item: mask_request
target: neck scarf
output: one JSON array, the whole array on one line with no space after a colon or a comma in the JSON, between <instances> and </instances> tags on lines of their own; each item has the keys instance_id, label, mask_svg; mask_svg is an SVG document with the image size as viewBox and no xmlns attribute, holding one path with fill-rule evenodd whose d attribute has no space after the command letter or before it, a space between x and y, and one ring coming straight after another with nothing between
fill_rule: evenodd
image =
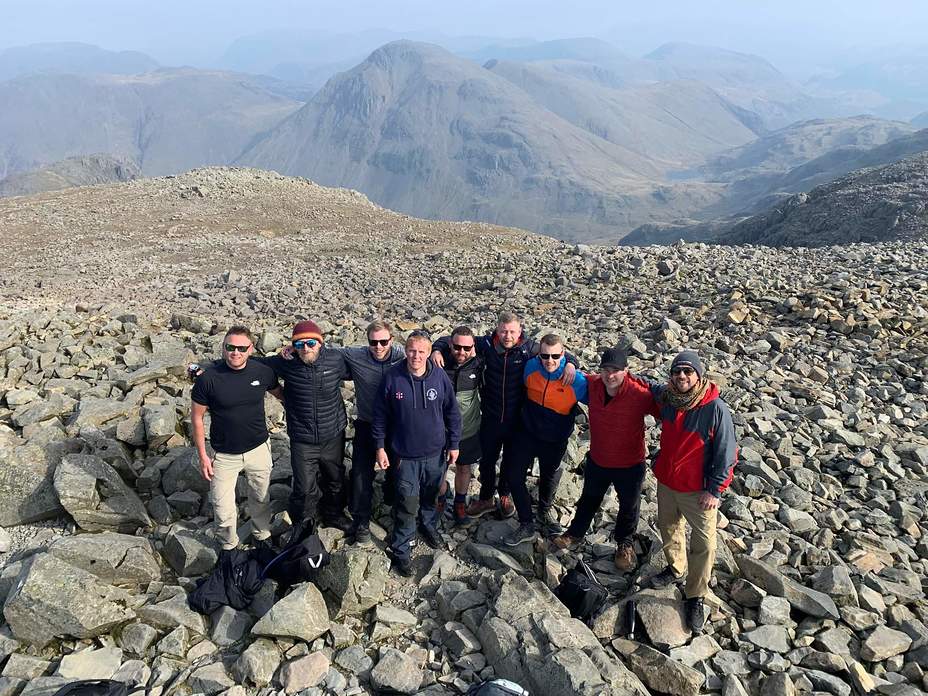
<instances>
[{"instance_id":1,"label":"neck scarf","mask_svg":"<svg viewBox=\"0 0 928 696\"><path fill-rule=\"evenodd\" d=\"M709 389L710 383L708 379L704 377L691 389L684 393L677 391L673 382L669 382L667 387L662 394L662 403L681 411L687 411L699 405L704 398Z\"/></svg>"}]
</instances>

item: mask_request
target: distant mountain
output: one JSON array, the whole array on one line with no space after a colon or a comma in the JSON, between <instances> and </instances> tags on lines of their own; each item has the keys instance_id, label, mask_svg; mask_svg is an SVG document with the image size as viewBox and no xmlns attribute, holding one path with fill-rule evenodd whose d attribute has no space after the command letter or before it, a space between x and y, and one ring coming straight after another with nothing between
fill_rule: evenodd
<instances>
[{"instance_id":1,"label":"distant mountain","mask_svg":"<svg viewBox=\"0 0 928 696\"><path fill-rule=\"evenodd\" d=\"M352 70L335 77L299 111L255 142L237 163L307 177L322 184L356 188L381 205L410 214L441 219L475 219L523 227L563 238L615 239L629 229L647 221L673 217L716 200L714 188L696 184L673 187L653 183L660 171L648 157L582 129L538 104L528 93L494 72L432 45L402 41L385 45Z\"/></svg>"},{"instance_id":2,"label":"distant mountain","mask_svg":"<svg viewBox=\"0 0 928 696\"><path fill-rule=\"evenodd\" d=\"M140 172L137 165L133 162L117 159L105 154L97 154L88 156L72 157L32 171L12 175L0 181L0 197L20 196L74 187L127 181L140 177Z\"/></svg>"},{"instance_id":3,"label":"distant mountain","mask_svg":"<svg viewBox=\"0 0 928 696\"><path fill-rule=\"evenodd\" d=\"M717 239L721 244L761 244L773 246L822 246L860 242L874 242L923 238L928 235L928 156L927 152L884 166L860 170L805 193L795 195L766 212L739 222Z\"/></svg>"},{"instance_id":4,"label":"distant mountain","mask_svg":"<svg viewBox=\"0 0 928 696\"><path fill-rule=\"evenodd\" d=\"M157 61L143 53L132 51L111 51L92 45L74 42L35 44L8 48L0 52L0 81L35 73L97 74L101 73L118 74L137 74L149 72L159 67Z\"/></svg>"},{"instance_id":5,"label":"distant mountain","mask_svg":"<svg viewBox=\"0 0 928 696\"><path fill-rule=\"evenodd\" d=\"M736 105L758 114L769 129L776 129L801 119L817 116L815 101L790 81L772 65L761 57L717 48L683 43L667 43L644 57L658 66L661 79L687 79L696 80L710 86Z\"/></svg>"},{"instance_id":6,"label":"distant mountain","mask_svg":"<svg viewBox=\"0 0 928 696\"><path fill-rule=\"evenodd\" d=\"M918 128L928 128L928 110L927 112L922 113L911 119L911 124Z\"/></svg>"},{"instance_id":7,"label":"distant mountain","mask_svg":"<svg viewBox=\"0 0 928 696\"><path fill-rule=\"evenodd\" d=\"M710 88L695 81L682 81L619 89L615 89L557 70L558 63L522 63L492 61L485 67L523 89L539 104L578 127L651 160L661 173L703 162L709 155L755 140L757 136L742 119L739 111Z\"/></svg>"},{"instance_id":8,"label":"distant mountain","mask_svg":"<svg viewBox=\"0 0 928 696\"><path fill-rule=\"evenodd\" d=\"M132 76L30 75L0 83L0 171L0 177L30 170L74 156L102 153L137 162L143 175L172 174L209 163L226 164L236 158L257 135L277 124L300 106L298 102L273 94L247 76L215 71L173 69Z\"/></svg>"}]
</instances>

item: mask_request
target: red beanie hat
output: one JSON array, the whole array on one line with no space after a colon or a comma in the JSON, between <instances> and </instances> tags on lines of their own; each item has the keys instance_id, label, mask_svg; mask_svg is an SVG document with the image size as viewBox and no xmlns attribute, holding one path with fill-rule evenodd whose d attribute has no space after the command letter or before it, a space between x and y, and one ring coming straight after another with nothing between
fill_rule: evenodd
<instances>
[{"instance_id":1,"label":"red beanie hat","mask_svg":"<svg viewBox=\"0 0 928 696\"><path fill-rule=\"evenodd\" d=\"M293 328L291 340L293 341L303 339L307 339L312 338L322 342L323 340L322 332L316 323L310 320L305 320L297 323Z\"/></svg>"}]
</instances>

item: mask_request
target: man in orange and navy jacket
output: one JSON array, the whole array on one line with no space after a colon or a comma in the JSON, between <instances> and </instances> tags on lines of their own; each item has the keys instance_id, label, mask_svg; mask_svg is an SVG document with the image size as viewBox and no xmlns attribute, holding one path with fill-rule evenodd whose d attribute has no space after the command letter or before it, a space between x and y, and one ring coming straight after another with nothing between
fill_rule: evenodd
<instances>
[{"instance_id":1,"label":"man in orange and navy jacket","mask_svg":"<svg viewBox=\"0 0 928 696\"><path fill-rule=\"evenodd\" d=\"M652 387L652 391L661 408L661 429L660 450L655 460L654 473L658 483L658 525L668 566L652 578L652 586L661 587L685 578L685 615L691 630L700 632L704 624L704 599L707 595L716 552L716 532L719 498L731 481L737 456L734 427L729 407L721 398L718 387L706 377L703 363L695 351L683 351L673 359L669 383ZM692 528L690 553L686 552L685 521Z\"/></svg>"},{"instance_id":2,"label":"man in orange and navy jacket","mask_svg":"<svg viewBox=\"0 0 928 696\"><path fill-rule=\"evenodd\" d=\"M579 371L570 386L563 384L562 378L567 362L563 341L557 334L547 334L540 340L539 354L527 362L524 370L525 400L521 412L519 426L513 438L513 457L508 463L504 461L503 474L509 485L520 523L514 532L503 539L504 544L512 546L534 538L536 529L531 499L527 489L526 478L534 460L538 458L540 473L538 484L538 520L548 534L558 534L563 530L551 512L554 496L562 474L561 461L566 451L568 440L573 431L577 403L586 399L587 387L586 379Z\"/></svg>"}]
</instances>

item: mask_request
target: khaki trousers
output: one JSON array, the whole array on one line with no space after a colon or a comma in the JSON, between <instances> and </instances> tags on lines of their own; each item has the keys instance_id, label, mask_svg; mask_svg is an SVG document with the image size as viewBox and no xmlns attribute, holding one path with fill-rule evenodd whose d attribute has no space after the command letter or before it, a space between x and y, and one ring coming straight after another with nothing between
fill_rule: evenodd
<instances>
[{"instance_id":1,"label":"khaki trousers","mask_svg":"<svg viewBox=\"0 0 928 696\"><path fill-rule=\"evenodd\" d=\"M704 597L709 594L709 585L715 558L717 538L717 509L703 510L698 502L700 492L677 492L658 482L657 491L658 504L657 521L663 544L662 548L667 561L677 575L687 574L684 594L687 598ZM684 521L690 524L691 529L690 550L687 555Z\"/></svg>"},{"instance_id":2,"label":"khaki trousers","mask_svg":"<svg viewBox=\"0 0 928 696\"><path fill-rule=\"evenodd\" d=\"M272 460L269 439L257 447L242 454L229 454L216 452L213 461L213 476L211 482L211 491L217 535L221 542L223 549L234 549L238 544L237 523L238 511L236 503L236 485L239 473L244 472L247 486L248 500L247 509L253 523L254 529L253 535L255 539L267 539L270 535L270 521L269 488Z\"/></svg>"}]
</instances>

